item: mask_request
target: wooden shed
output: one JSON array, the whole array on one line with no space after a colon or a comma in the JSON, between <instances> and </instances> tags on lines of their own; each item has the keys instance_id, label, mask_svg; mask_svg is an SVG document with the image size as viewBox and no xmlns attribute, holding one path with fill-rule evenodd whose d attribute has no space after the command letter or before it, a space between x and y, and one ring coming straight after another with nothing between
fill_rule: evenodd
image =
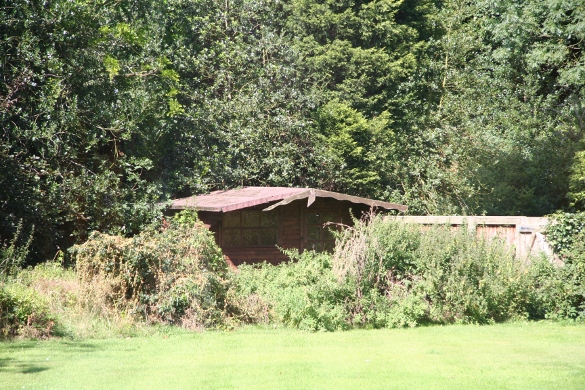
<instances>
[{"instance_id":1,"label":"wooden shed","mask_svg":"<svg viewBox=\"0 0 585 390\"><path fill-rule=\"evenodd\" d=\"M324 226L328 223L352 225L352 215L358 218L370 209L406 211L406 206L321 190L305 188L267 187L243 187L243 188L213 192L209 194L177 199L172 202L170 210L194 209L198 211L199 218L213 233L229 264L235 266L244 263L255 263L265 261L275 264L288 259L278 248L290 249L295 248L301 251L306 249L329 250L333 248L335 241L330 229L335 225Z\"/></svg>"}]
</instances>

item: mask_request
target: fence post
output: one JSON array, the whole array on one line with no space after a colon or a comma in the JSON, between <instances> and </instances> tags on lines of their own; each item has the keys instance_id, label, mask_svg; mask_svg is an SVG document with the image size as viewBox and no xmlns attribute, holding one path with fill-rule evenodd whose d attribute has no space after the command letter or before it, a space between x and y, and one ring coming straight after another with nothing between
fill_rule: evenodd
<instances>
[{"instance_id":1,"label":"fence post","mask_svg":"<svg viewBox=\"0 0 585 390\"><path fill-rule=\"evenodd\" d=\"M468 216L467 219L468 231L471 233L476 233L477 229L477 225L476 218L472 216Z\"/></svg>"}]
</instances>

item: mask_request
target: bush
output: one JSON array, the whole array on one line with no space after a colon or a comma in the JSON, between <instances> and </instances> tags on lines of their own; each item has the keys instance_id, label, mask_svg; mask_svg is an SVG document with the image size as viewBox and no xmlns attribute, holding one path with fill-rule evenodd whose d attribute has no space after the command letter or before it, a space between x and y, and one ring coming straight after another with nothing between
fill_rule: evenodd
<instances>
[{"instance_id":1,"label":"bush","mask_svg":"<svg viewBox=\"0 0 585 390\"><path fill-rule=\"evenodd\" d=\"M141 318L152 323L178 324L188 327L199 327L218 326L225 323L228 313L226 276L227 266L220 249L216 246L212 234L200 223L182 213L171 226L161 231L147 231L131 238L127 238L94 232L86 243L72 247L70 252L83 287L95 298L87 304Z\"/></svg>"},{"instance_id":2,"label":"bush","mask_svg":"<svg viewBox=\"0 0 585 390\"><path fill-rule=\"evenodd\" d=\"M585 212L575 213L564 213L560 212L548 216L550 222L549 223L546 229L546 234L547 240L552 247L555 253L563 257L569 255L574 245L580 243L576 238L580 233L585 232Z\"/></svg>"},{"instance_id":3,"label":"bush","mask_svg":"<svg viewBox=\"0 0 585 390\"><path fill-rule=\"evenodd\" d=\"M5 284L0 285L0 338L10 338L18 336L33 338L46 338L53 334L55 327L55 319L49 313L48 307L39 296L28 290L11 288Z\"/></svg>"},{"instance_id":4,"label":"bush","mask_svg":"<svg viewBox=\"0 0 585 390\"><path fill-rule=\"evenodd\" d=\"M345 304L350 324L356 326L370 326L374 327L416 325L416 321L411 314L420 313L425 303L411 295L410 287L415 278L416 264L416 251L420 244L420 228L413 225L386 223L378 216L370 215L366 220L354 221L354 227L346 229L338 238L333 256L333 270L339 283L346 285L353 290Z\"/></svg>"},{"instance_id":5,"label":"bush","mask_svg":"<svg viewBox=\"0 0 585 390\"><path fill-rule=\"evenodd\" d=\"M454 231L447 226L436 226L424 231L417 225L410 225L373 216L369 221L361 221L353 228L346 231L339 241L334 256L335 268L339 270L348 269L353 271L337 273L356 285L355 302L351 310L356 314L363 311L362 322L374 308L378 311L386 304L390 310L386 315L386 326L424 322L448 323L453 322L484 323L528 316L534 301L530 277L525 265L515 260L513 254L502 240L490 240L478 236L464 227ZM378 298L371 300L375 296L386 297L385 301ZM371 297L365 301L359 297Z\"/></svg>"},{"instance_id":6,"label":"bush","mask_svg":"<svg viewBox=\"0 0 585 390\"><path fill-rule=\"evenodd\" d=\"M564 265L555 267L549 264L545 264L540 266L537 276L540 298L547 318L556 319L564 319L585 320L585 230L582 230L568 239L572 242L571 246L561 249L562 257L564 261Z\"/></svg>"},{"instance_id":7,"label":"bush","mask_svg":"<svg viewBox=\"0 0 585 390\"><path fill-rule=\"evenodd\" d=\"M306 251L301 255L294 251L290 251L291 262L274 266L266 263L254 266L248 265L240 266L239 271L234 277L235 295L242 297L257 297L252 302L262 302L268 315L264 318L290 326L310 331L345 329L349 327L347 322L343 302L352 292L342 285L337 283L331 270L331 259L329 254ZM263 318L249 318L252 322Z\"/></svg>"},{"instance_id":8,"label":"bush","mask_svg":"<svg viewBox=\"0 0 585 390\"><path fill-rule=\"evenodd\" d=\"M418 294L424 294L431 303L429 319L434 322L488 323L493 322L500 322L516 318L527 318L534 310L535 298L528 264L518 261L510 248L502 240L479 237L465 228L453 232L446 228L436 228L423 235L421 246L417 253L419 273L423 276L416 288Z\"/></svg>"},{"instance_id":9,"label":"bush","mask_svg":"<svg viewBox=\"0 0 585 390\"><path fill-rule=\"evenodd\" d=\"M478 237L464 228L456 231L444 226L435 227L424 231L418 226L371 216L368 220L356 221L355 225L339 234L333 254L308 252L292 254L290 263L278 265L245 266L237 276L238 293L242 296L258 296L270 309L272 319L289 326L310 330L331 330L355 327L391 327L414 326L423 323L487 323L504 321L517 318L533 318L544 315L538 308L540 296L534 288L534 274L530 265L515 260L513 254L503 241Z\"/></svg>"},{"instance_id":10,"label":"bush","mask_svg":"<svg viewBox=\"0 0 585 390\"><path fill-rule=\"evenodd\" d=\"M55 317L51 314L47 303L33 290L29 289L17 279L28 253L34 231L34 225L27 239L22 238L23 225L21 221L18 225L13 238L8 242L0 242L0 338L10 338L18 336L34 338L47 338L55 332Z\"/></svg>"},{"instance_id":11,"label":"bush","mask_svg":"<svg viewBox=\"0 0 585 390\"><path fill-rule=\"evenodd\" d=\"M551 245L556 255L560 257L564 264L559 267L542 267L538 275L539 283L542 287L539 290L547 318L585 320L585 212L578 213L557 213L549 216L550 222L546 229L547 240Z\"/></svg>"},{"instance_id":12,"label":"bush","mask_svg":"<svg viewBox=\"0 0 585 390\"><path fill-rule=\"evenodd\" d=\"M337 234L336 246L333 253L285 251L292 261L275 266L268 264L240 266L237 272L230 271L210 232L201 225L192 214L182 213L163 231L146 231L132 238L93 233L87 242L71 249L71 257L76 263L76 271L64 269L57 261L12 273L0 287L0 337L28 336L45 337L55 333L55 323L72 334L103 334L103 330L126 333L145 329L141 324L172 324L189 328L230 327L238 323L277 323L309 331L412 326L437 323L470 323L481 324L526 318L585 319L585 230L571 237L571 245L563 249L564 266L555 266L545 257L525 262L516 260L511 250L502 240L479 237L464 227L455 231L448 226L426 228L372 215ZM105 319L109 329L102 329L98 322Z\"/></svg>"}]
</instances>

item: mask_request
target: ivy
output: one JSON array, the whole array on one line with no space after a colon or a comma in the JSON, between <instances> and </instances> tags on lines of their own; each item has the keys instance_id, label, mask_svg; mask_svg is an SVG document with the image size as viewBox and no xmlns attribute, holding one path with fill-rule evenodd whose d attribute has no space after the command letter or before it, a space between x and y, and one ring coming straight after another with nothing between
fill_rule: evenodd
<instances>
[{"instance_id":1,"label":"ivy","mask_svg":"<svg viewBox=\"0 0 585 390\"><path fill-rule=\"evenodd\" d=\"M575 213L564 213L560 212L549 216L551 221L546 229L547 240L552 247L555 253L565 256L572 251L573 247L576 243L576 237L585 232L585 212Z\"/></svg>"}]
</instances>

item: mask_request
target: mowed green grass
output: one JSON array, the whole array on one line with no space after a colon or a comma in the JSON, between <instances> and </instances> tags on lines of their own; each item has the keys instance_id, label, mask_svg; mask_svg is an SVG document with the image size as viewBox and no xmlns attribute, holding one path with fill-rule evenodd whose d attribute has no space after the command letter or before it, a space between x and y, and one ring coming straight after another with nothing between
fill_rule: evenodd
<instances>
[{"instance_id":1,"label":"mowed green grass","mask_svg":"<svg viewBox=\"0 0 585 390\"><path fill-rule=\"evenodd\" d=\"M15 389L191 389L387 389L395 388L460 389L581 389L585 388L585 325L566 325L543 322L539 323L517 323L487 326L439 326L408 329L368 330L328 333L307 333L293 330L248 328L230 332L175 332L141 337L75 341L67 340L0 342L0 388Z\"/></svg>"}]
</instances>

